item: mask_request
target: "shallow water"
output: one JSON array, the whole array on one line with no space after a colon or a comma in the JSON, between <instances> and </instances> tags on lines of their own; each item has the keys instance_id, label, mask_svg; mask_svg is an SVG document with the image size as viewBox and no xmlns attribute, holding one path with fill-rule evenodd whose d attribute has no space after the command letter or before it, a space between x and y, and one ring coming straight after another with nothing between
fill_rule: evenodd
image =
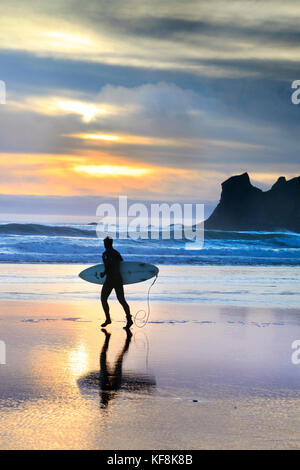
<instances>
[{"instance_id":1,"label":"shallow water","mask_svg":"<svg viewBox=\"0 0 300 470\"><path fill-rule=\"evenodd\" d=\"M158 280L151 290L151 303L171 302L178 303L197 303L208 305L228 305L232 306L296 308L300 305L299 272L299 267L277 266L195 266L184 265L180 266L159 266L160 270ZM36 264L22 265L0 264L0 300L79 301L79 302L98 301L101 286L85 282L78 277L78 273L88 265L52 265ZM147 292L152 280L145 282L126 286L125 290L129 300L144 306Z\"/></svg>"}]
</instances>

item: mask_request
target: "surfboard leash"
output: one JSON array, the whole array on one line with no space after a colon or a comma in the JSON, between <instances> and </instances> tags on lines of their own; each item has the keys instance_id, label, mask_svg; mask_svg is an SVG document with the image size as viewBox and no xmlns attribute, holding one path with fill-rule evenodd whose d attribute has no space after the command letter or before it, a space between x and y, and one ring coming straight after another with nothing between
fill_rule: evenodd
<instances>
[{"instance_id":1,"label":"surfboard leash","mask_svg":"<svg viewBox=\"0 0 300 470\"><path fill-rule=\"evenodd\" d=\"M153 281L149 287L147 297L147 301L148 311L141 309L136 312L134 316L134 324L139 328L143 328L148 322L150 314L150 291L152 287L155 283L156 282L158 277L158 273L157 272ZM141 312L143 316L139 318L138 317L138 316ZM140 325L137 323L138 321L141 323Z\"/></svg>"}]
</instances>

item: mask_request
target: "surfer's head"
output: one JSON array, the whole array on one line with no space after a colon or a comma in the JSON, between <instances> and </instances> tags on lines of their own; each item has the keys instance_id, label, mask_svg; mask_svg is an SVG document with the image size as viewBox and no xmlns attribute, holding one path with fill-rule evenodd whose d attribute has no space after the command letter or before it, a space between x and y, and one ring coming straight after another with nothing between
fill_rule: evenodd
<instances>
[{"instance_id":1,"label":"surfer's head","mask_svg":"<svg viewBox=\"0 0 300 470\"><path fill-rule=\"evenodd\" d=\"M104 240L104 245L106 249L108 249L112 248L113 243L113 239L107 236Z\"/></svg>"}]
</instances>

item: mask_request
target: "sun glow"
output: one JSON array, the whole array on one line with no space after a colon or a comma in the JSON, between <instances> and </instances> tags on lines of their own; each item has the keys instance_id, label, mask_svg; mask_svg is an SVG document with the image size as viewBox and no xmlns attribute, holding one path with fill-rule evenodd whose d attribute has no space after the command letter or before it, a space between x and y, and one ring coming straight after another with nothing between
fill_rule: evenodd
<instances>
[{"instance_id":1,"label":"sun glow","mask_svg":"<svg viewBox=\"0 0 300 470\"><path fill-rule=\"evenodd\" d=\"M68 137L81 139L89 141L103 141L109 143L113 143L129 145L140 145L144 146L153 145L163 146L174 145L180 145L177 140L173 139L166 139L154 137L141 136L135 135L117 135L111 134L89 133L79 133L77 134L64 134L64 136Z\"/></svg>"},{"instance_id":2,"label":"sun glow","mask_svg":"<svg viewBox=\"0 0 300 470\"><path fill-rule=\"evenodd\" d=\"M70 137L77 137L88 140L101 140L114 142L120 140L120 137L115 135L94 134L76 134L78 135L73 135Z\"/></svg>"},{"instance_id":3,"label":"sun glow","mask_svg":"<svg viewBox=\"0 0 300 470\"><path fill-rule=\"evenodd\" d=\"M73 376L76 378L84 373L88 368L88 354L84 345L80 344L76 349L70 351L68 364L69 362L69 368Z\"/></svg>"},{"instance_id":4,"label":"sun glow","mask_svg":"<svg viewBox=\"0 0 300 470\"><path fill-rule=\"evenodd\" d=\"M50 97L28 96L24 100L18 99L13 100L9 103L13 108L21 110L30 111L51 116L54 116L60 114L76 114L80 116L84 122L89 122L97 116L100 115L112 114L116 112L113 106L99 104L95 104L77 99L70 99L57 96Z\"/></svg>"},{"instance_id":5,"label":"sun glow","mask_svg":"<svg viewBox=\"0 0 300 470\"><path fill-rule=\"evenodd\" d=\"M45 32L44 35L52 40L52 46L58 47L62 46L69 49L78 49L78 47L84 48L87 46L92 46L92 41L87 37L83 35L74 34L70 33L65 33L53 31L51 32Z\"/></svg>"},{"instance_id":6,"label":"sun glow","mask_svg":"<svg viewBox=\"0 0 300 470\"><path fill-rule=\"evenodd\" d=\"M91 176L101 177L105 177L109 176L113 177L124 176L139 177L149 173L153 170L145 168L137 168L128 166L110 165L81 165L73 167L76 172L85 173Z\"/></svg>"},{"instance_id":7,"label":"sun glow","mask_svg":"<svg viewBox=\"0 0 300 470\"><path fill-rule=\"evenodd\" d=\"M106 110L102 108L97 107L96 105L90 104L85 103L77 101L73 101L55 100L54 105L60 110L76 114L82 115L85 122L89 122L98 114L105 114Z\"/></svg>"}]
</instances>

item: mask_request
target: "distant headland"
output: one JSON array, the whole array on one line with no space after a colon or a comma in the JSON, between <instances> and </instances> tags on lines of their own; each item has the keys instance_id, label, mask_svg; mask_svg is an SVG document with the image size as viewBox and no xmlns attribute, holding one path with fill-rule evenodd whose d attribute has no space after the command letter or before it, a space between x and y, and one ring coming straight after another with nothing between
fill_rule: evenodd
<instances>
[{"instance_id":1,"label":"distant headland","mask_svg":"<svg viewBox=\"0 0 300 470\"><path fill-rule=\"evenodd\" d=\"M292 179L288 180L283 176L279 177L275 184L267 191L263 191L251 184L248 172L243 174L231 177L222 184L222 190L220 202L212 214L205 222L205 229L236 230L263 230L267 231L288 230L300 232L300 176Z\"/></svg>"}]
</instances>

